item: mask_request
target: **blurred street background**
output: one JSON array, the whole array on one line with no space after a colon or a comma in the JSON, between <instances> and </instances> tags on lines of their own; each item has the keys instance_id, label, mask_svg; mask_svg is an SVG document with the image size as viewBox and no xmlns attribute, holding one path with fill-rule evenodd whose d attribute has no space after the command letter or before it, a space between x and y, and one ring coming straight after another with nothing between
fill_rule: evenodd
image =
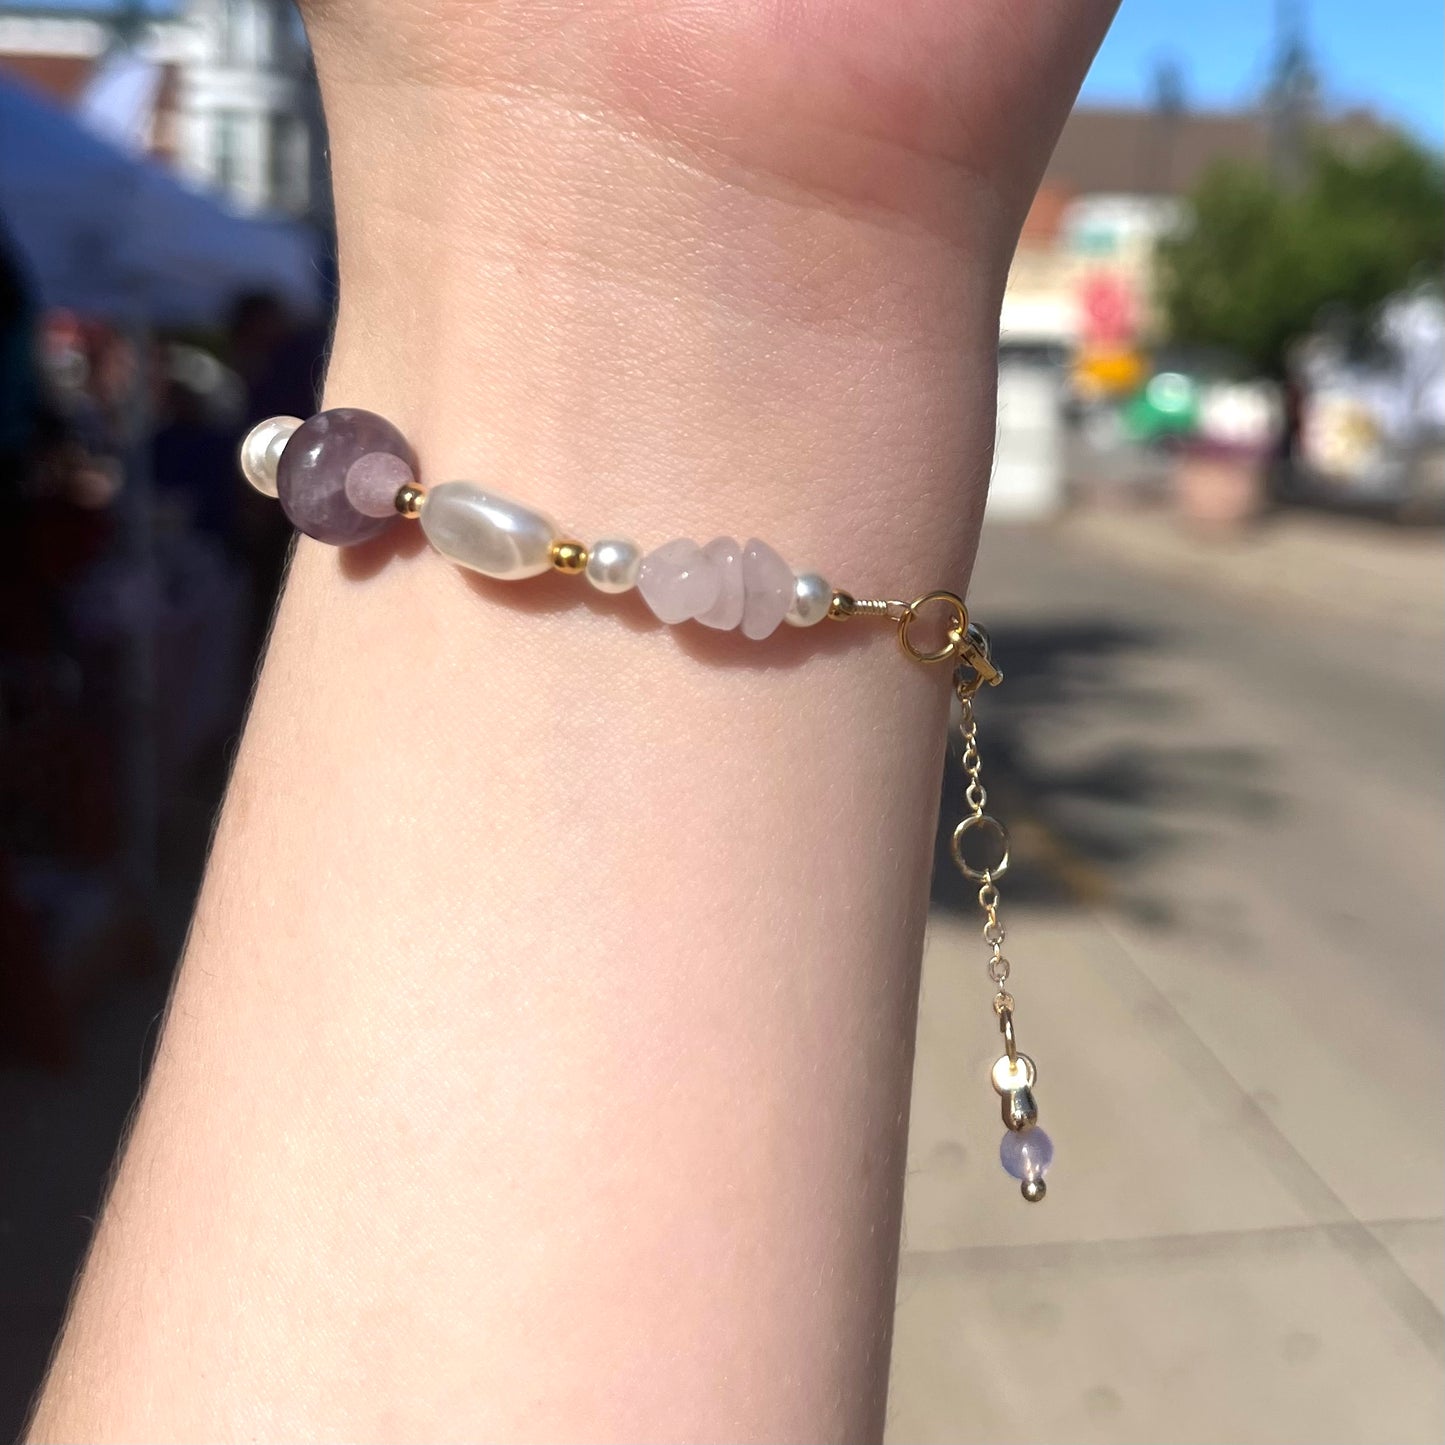
<instances>
[{"instance_id":1,"label":"blurred street background","mask_svg":"<svg viewBox=\"0 0 1445 1445\"><path fill-rule=\"evenodd\" d=\"M1436 1442L1445 1436L1445 890L1441 744L1445 737L1445 173L1442 169L1442 14L1436 0L1222 0L1207 7L1125 0L1025 225L1002 313L998 458L971 604L990 629L1008 684L978 701L985 782L1014 847L1001 889L1021 1045L1040 1062L1039 1106L1058 1151L1046 1203L1026 1209L996 1163L1000 1125L986 1070L998 1051L975 902L947 857L963 784L949 763L925 961L890 1411L891 1442ZM287 546L279 512L237 482L235 444L260 417L314 412L333 293L325 135L303 34L287 0L0 3L0 911L0 1431L17 1432L40 1377L162 1009Z\"/></svg>"}]
</instances>

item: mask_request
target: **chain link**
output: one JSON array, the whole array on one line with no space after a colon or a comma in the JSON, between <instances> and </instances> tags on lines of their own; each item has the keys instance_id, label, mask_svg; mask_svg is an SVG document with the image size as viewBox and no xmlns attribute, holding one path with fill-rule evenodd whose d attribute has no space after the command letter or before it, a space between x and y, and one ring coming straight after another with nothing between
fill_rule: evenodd
<instances>
[{"instance_id":1,"label":"chain link","mask_svg":"<svg viewBox=\"0 0 1445 1445\"><path fill-rule=\"evenodd\" d=\"M977 723L971 694L957 687L960 709L960 734L963 744L962 765L968 780L963 796L971 814L959 827L965 832L976 826L992 828L1004 842L1003 857L995 869L972 870L964 864L960 847L956 848L956 860L966 877L981 880L976 897L984 915L982 937L989 950L987 973L996 990L993 1006L1001 1014L1012 1009L1013 1001L1006 988L1010 973L1010 963L1003 951L1005 930L998 913L1000 894L995 881L1007 864L1007 841L1003 827L986 813L987 793L981 780L982 762L977 743Z\"/></svg>"}]
</instances>

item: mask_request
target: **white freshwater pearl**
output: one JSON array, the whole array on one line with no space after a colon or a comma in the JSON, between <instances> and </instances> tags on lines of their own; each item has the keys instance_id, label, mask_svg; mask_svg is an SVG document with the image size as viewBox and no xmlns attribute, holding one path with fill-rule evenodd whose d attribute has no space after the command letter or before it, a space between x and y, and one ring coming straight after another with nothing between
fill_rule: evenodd
<instances>
[{"instance_id":1,"label":"white freshwater pearl","mask_svg":"<svg viewBox=\"0 0 1445 1445\"><path fill-rule=\"evenodd\" d=\"M551 568L551 544L559 537L555 524L543 515L468 481L453 481L428 488L420 513L420 522L426 537L439 553L462 566L500 580L517 580L539 575Z\"/></svg>"},{"instance_id":2,"label":"white freshwater pearl","mask_svg":"<svg viewBox=\"0 0 1445 1445\"><path fill-rule=\"evenodd\" d=\"M247 434L240 447L240 467L248 483L260 493L273 498L277 497L277 473L280 457L291 437L303 424L301 419L289 416L276 416L260 422Z\"/></svg>"},{"instance_id":3,"label":"white freshwater pearl","mask_svg":"<svg viewBox=\"0 0 1445 1445\"><path fill-rule=\"evenodd\" d=\"M815 573L803 573L795 578L792 601L784 620L790 625L796 627L809 627L824 619L828 615L833 595L833 589L826 579Z\"/></svg>"},{"instance_id":4,"label":"white freshwater pearl","mask_svg":"<svg viewBox=\"0 0 1445 1445\"><path fill-rule=\"evenodd\" d=\"M585 574L588 580L598 591L609 594L619 594L633 589L636 585L643 552L637 544L627 539L611 538L598 541L590 547Z\"/></svg>"}]
</instances>

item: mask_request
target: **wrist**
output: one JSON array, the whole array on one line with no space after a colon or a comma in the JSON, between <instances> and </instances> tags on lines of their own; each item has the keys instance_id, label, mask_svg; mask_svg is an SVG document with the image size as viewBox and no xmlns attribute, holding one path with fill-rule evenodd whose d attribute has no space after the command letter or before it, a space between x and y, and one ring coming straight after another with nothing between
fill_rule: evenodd
<instances>
[{"instance_id":1,"label":"wrist","mask_svg":"<svg viewBox=\"0 0 1445 1445\"><path fill-rule=\"evenodd\" d=\"M426 90L398 124L417 133L388 147L349 115L337 156L342 302L326 404L366 406L391 418L416 445L428 481L471 478L548 513L582 538L623 532L650 548L676 536L757 533L792 560L860 589L961 583L982 503L992 439L999 266L973 263L951 237L888 226L697 174L658 146L562 115L552 103L507 104L470 92L439 98ZM421 138L444 129L453 142L443 149Z\"/></svg>"}]
</instances>

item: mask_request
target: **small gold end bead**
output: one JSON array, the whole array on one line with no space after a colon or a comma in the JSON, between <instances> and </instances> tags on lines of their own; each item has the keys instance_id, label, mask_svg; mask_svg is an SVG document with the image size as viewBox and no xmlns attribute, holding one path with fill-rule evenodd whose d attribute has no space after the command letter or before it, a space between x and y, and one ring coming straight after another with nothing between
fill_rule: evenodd
<instances>
[{"instance_id":1,"label":"small gold end bead","mask_svg":"<svg viewBox=\"0 0 1445 1445\"><path fill-rule=\"evenodd\" d=\"M855 615L857 608L856 599L850 594L844 591L839 590L834 592L829 606L828 615L833 620L845 620Z\"/></svg>"},{"instance_id":2,"label":"small gold end bead","mask_svg":"<svg viewBox=\"0 0 1445 1445\"><path fill-rule=\"evenodd\" d=\"M419 516L426 489L415 483L408 483L400 488L396 496L395 503L396 510L402 517L414 520Z\"/></svg>"},{"instance_id":3,"label":"small gold end bead","mask_svg":"<svg viewBox=\"0 0 1445 1445\"><path fill-rule=\"evenodd\" d=\"M585 570L589 559L588 548L583 544L575 540L568 539L554 542L550 550L551 565L555 571L570 575L580 574Z\"/></svg>"}]
</instances>

